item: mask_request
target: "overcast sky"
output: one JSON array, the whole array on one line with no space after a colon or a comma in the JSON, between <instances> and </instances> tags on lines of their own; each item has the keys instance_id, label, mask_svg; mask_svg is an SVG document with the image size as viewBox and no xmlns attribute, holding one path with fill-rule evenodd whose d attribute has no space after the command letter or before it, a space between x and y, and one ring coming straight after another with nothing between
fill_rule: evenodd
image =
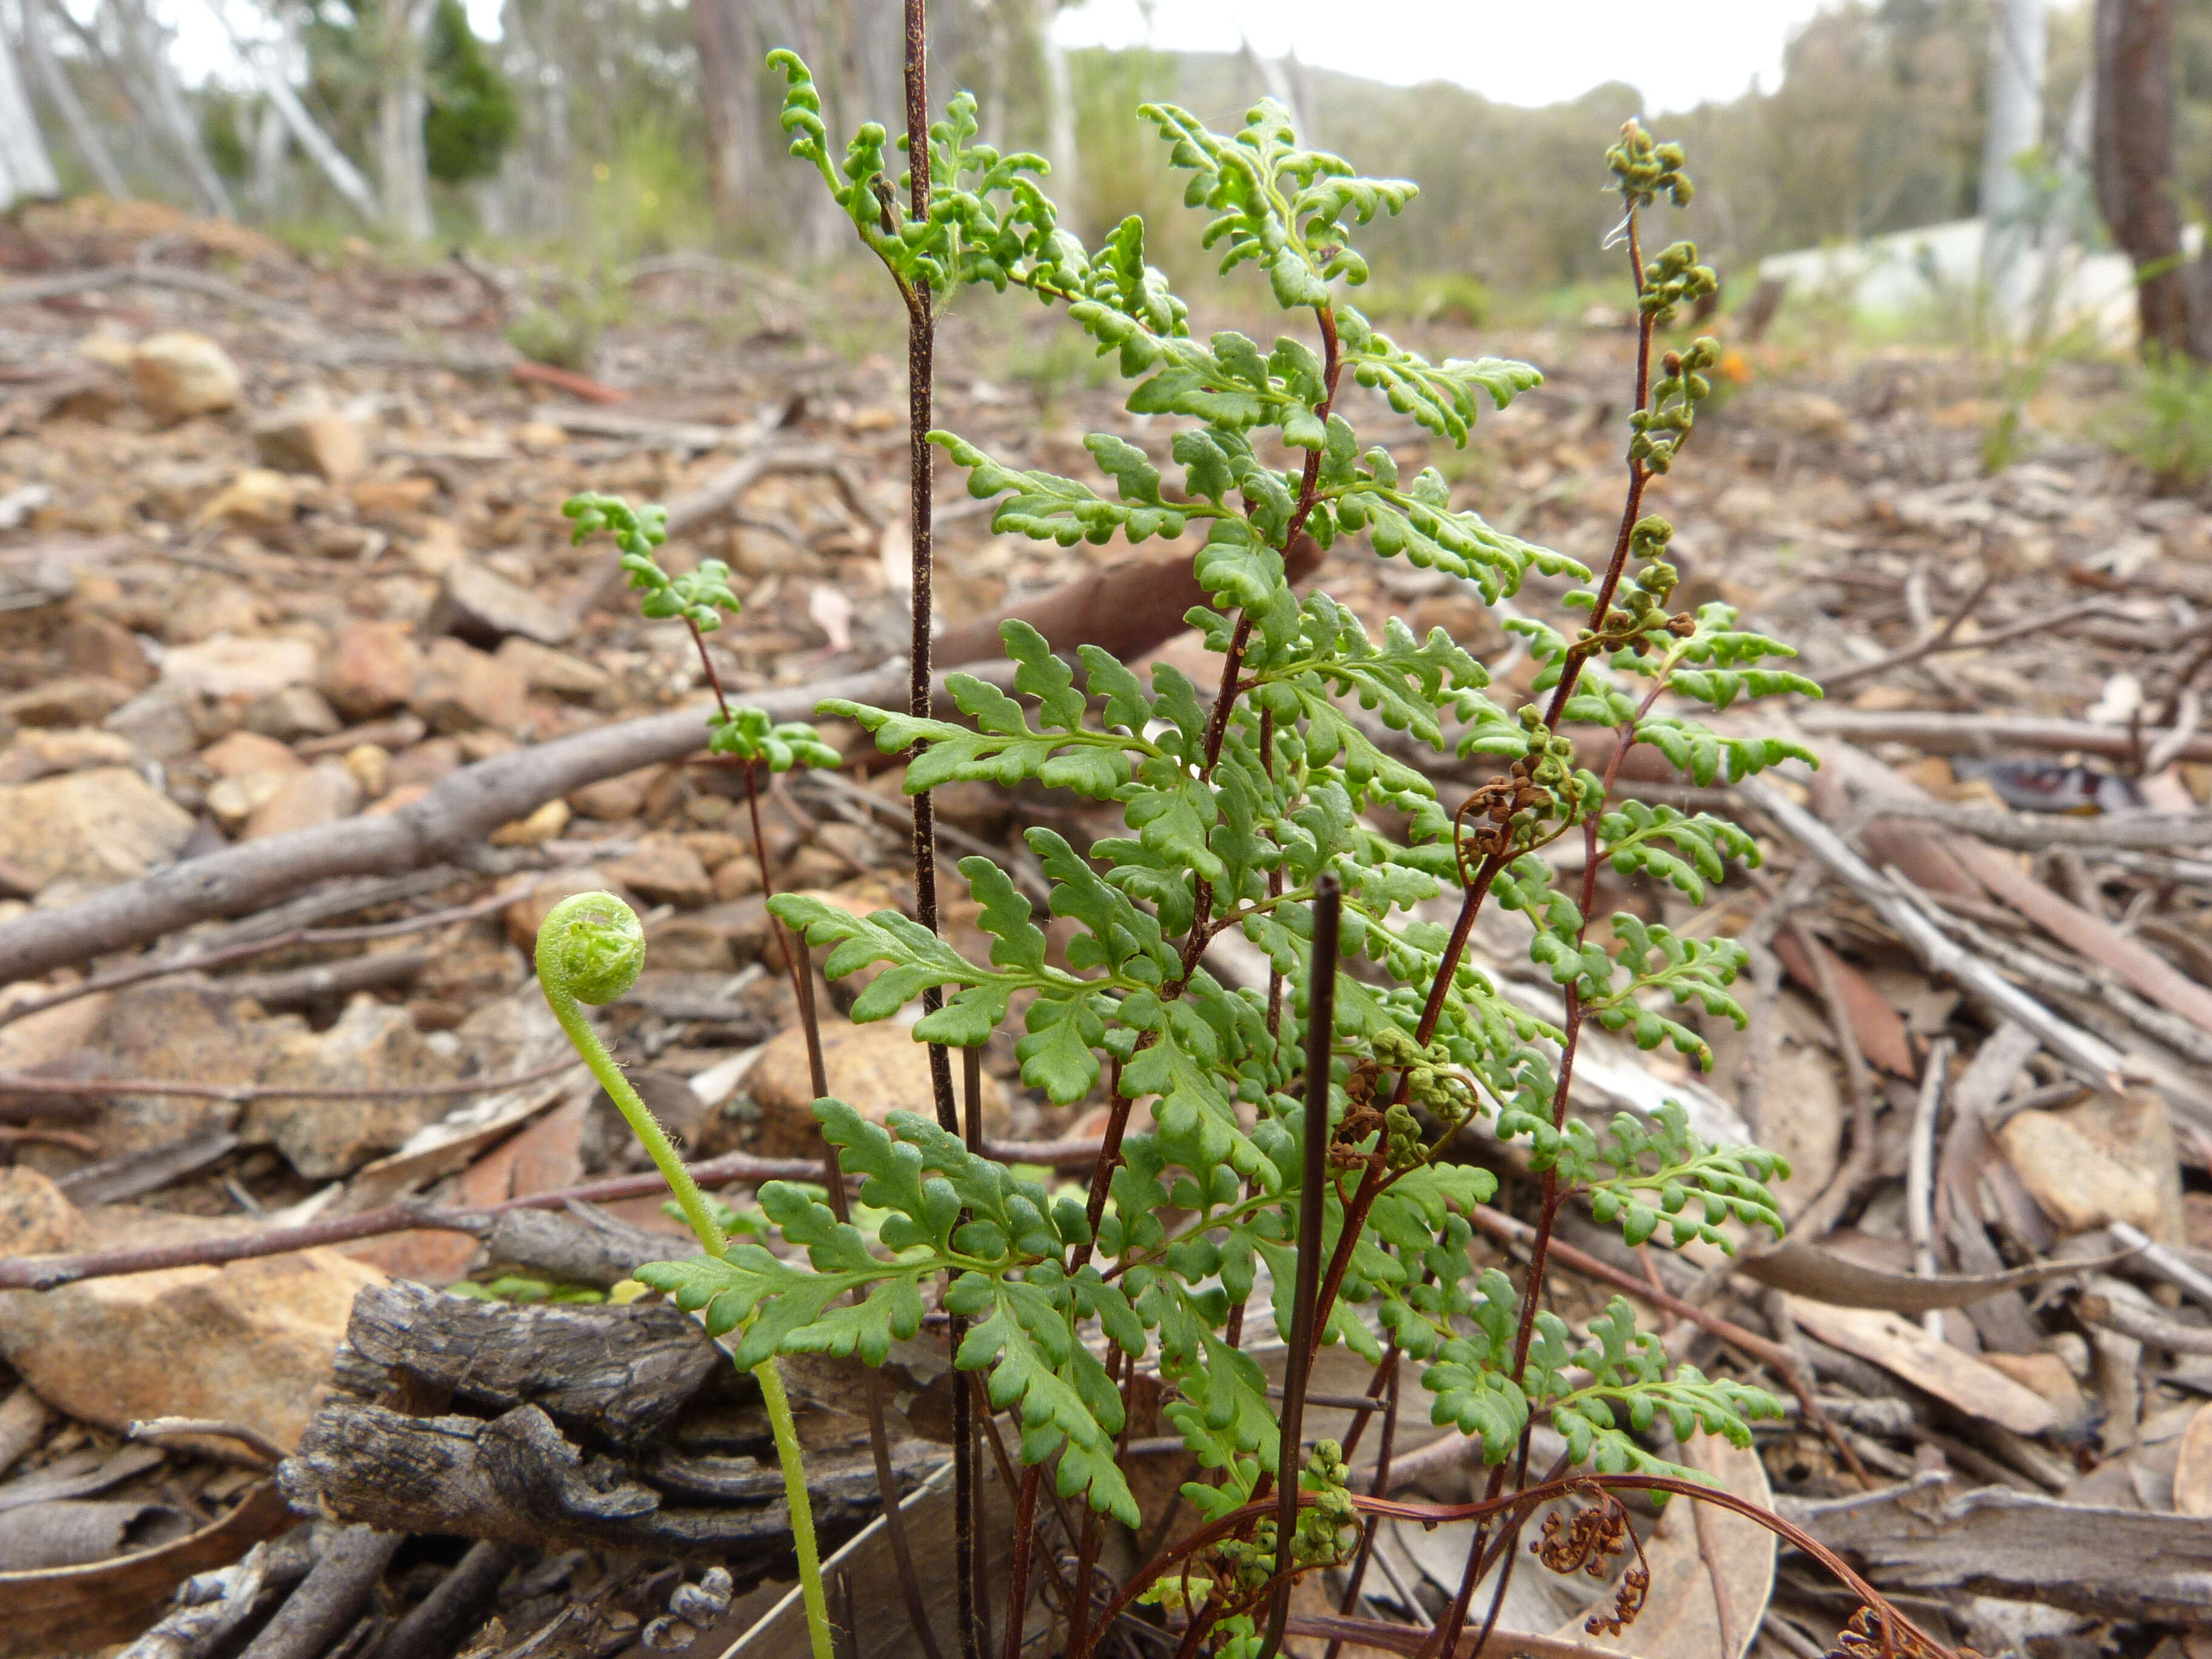
<instances>
[{"instance_id":1,"label":"overcast sky","mask_svg":"<svg viewBox=\"0 0 2212 1659\"><path fill-rule=\"evenodd\" d=\"M1152 45L1168 49L1235 52L1240 47L1240 24L1257 51L1273 57L1292 50L1307 63L1392 83L1447 78L1498 101L1534 106L1569 99L1607 81L1625 81L1644 92L1648 112L1686 108L1707 99L1733 99L1756 80L1771 91L1780 79L1784 46L1791 31L1821 9L1825 0L1685 0L1663 9L1645 0L1090 0L1060 18L1060 35L1067 45ZM1662 9L1668 21L1656 41L1632 40L1632 19Z\"/></svg>"}]
</instances>

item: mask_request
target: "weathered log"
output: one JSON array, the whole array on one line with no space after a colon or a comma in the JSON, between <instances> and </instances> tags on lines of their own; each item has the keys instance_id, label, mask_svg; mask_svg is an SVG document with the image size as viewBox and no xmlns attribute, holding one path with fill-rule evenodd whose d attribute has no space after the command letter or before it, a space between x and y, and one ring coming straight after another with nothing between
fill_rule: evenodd
<instances>
[{"instance_id":1,"label":"weathered log","mask_svg":"<svg viewBox=\"0 0 2212 1659\"><path fill-rule=\"evenodd\" d=\"M775 1557L790 1548L788 1508L781 1500L749 1506L678 1507L638 1480L628 1467L611 1458L586 1455L563 1437L547 1413L535 1406L522 1406L492 1421L453 1416L419 1418L342 1398L325 1404L310 1421L297 1453L280 1467L279 1484L296 1509L388 1530L486 1539L548 1547L617 1547L691 1558ZM872 1516L878 1503L872 1480L858 1491L851 1481L828 1481L812 1494L816 1523L827 1531L857 1524Z\"/></svg>"},{"instance_id":2,"label":"weathered log","mask_svg":"<svg viewBox=\"0 0 2212 1659\"><path fill-rule=\"evenodd\" d=\"M635 1444L672 1419L714 1370L728 1364L696 1322L671 1305L657 1304L620 1307L524 1306L470 1300L402 1280L357 1294L336 1364L340 1382L357 1394L373 1395L395 1382L466 1407L496 1413L533 1405L562 1425L623 1447Z\"/></svg>"},{"instance_id":3,"label":"weathered log","mask_svg":"<svg viewBox=\"0 0 2212 1659\"><path fill-rule=\"evenodd\" d=\"M1928 1515L1899 1504L1817 1505L1791 1516L1816 1538L1853 1560L1876 1584L1893 1589L1962 1589L1978 1595L2045 1602L2096 1618L2193 1625L2212 1624L2212 1531L2197 1517L2072 1504L1999 1486L1964 1492Z\"/></svg>"}]
</instances>

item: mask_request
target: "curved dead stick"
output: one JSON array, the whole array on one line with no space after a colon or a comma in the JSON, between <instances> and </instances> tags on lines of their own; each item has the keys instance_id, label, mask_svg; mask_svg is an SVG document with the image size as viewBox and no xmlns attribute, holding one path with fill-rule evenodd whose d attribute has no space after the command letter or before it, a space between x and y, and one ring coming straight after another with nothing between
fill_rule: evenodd
<instances>
[{"instance_id":1,"label":"curved dead stick","mask_svg":"<svg viewBox=\"0 0 2212 1659\"><path fill-rule=\"evenodd\" d=\"M657 1171L517 1198L480 1207L453 1208L407 1201L353 1215L240 1235L69 1255L30 1256L0 1260L0 1290L49 1290L84 1280L189 1266L211 1266L416 1230L459 1231L483 1237L500 1214L523 1209L561 1209L572 1203L599 1203L665 1194L666 1184ZM823 1171L816 1159L769 1159L732 1154L690 1166L693 1178L706 1186L778 1179L818 1182Z\"/></svg>"},{"instance_id":2,"label":"curved dead stick","mask_svg":"<svg viewBox=\"0 0 2212 1659\"><path fill-rule=\"evenodd\" d=\"M167 867L70 906L28 914L0 926L0 982L30 978L111 951L141 946L172 931L207 919L241 915L277 901L315 882L345 876L387 875L446 860L464 860L493 830L578 787L636 768L678 760L705 745L702 711L688 710L612 725L480 762L452 774L412 805L385 817L358 817L266 838ZM897 696L904 684L894 665L869 673L763 692L750 700L777 720L803 717L825 696L877 702Z\"/></svg>"}]
</instances>

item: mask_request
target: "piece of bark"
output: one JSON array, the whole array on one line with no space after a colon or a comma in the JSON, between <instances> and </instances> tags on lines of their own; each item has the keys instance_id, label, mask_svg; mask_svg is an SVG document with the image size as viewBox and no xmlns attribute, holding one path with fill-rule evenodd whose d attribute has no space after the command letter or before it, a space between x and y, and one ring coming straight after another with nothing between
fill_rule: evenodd
<instances>
[{"instance_id":1,"label":"piece of bark","mask_svg":"<svg viewBox=\"0 0 2212 1659\"><path fill-rule=\"evenodd\" d=\"M1892 1313L1870 1310L1844 1309L1794 1296L1787 1297L1790 1315L1803 1328L1822 1340L1877 1364L1971 1415L1985 1418L2019 1434L2035 1435L2055 1426L2056 1414L2049 1401L1979 1360Z\"/></svg>"},{"instance_id":2,"label":"piece of bark","mask_svg":"<svg viewBox=\"0 0 2212 1659\"><path fill-rule=\"evenodd\" d=\"M311 1421L298 1453L280 1469L280 1483L296 1507L338 1519L395 1530L495 1540L550 1548L603 1547L720 1560L738 1553L763 1559L789 1548L790 1520L783 1502L743 1507L676 1507L613 1459L586 1455L562 1437L549 1416L535 1406L522 1406L492 1421L458 1417L420 1418L341 1399L327 1403ZM824 1497L815 1504L816 1525L827 1528L860 1520L876 1505L872 1489L865 1505Z\"/></svg>"},{"instance_id":3,"label":"piece of bark","mask_svg":"<svg viewBox=\"0 0 2212 1659\"><path fill-rule=\"evenodd\" d=\"M2212 1621L2212 1528L2196 1517L2073 1504L2000 1486L1965 1492L1931 1513L1899 1504L1814 1505L1798 1520L1814 1537L1844 1553L1879 1584L1892 1590L1955 1590L2060 1607L2094 1618L2199 1626Z\"/></svg>"},{"instance_id":4,"label":"piece of bark","mask_svg":"<svg viewBox=\"0 0 2212 1659\"><path fill-rule=\"evenodd\" d=\"M1948 849L1993 896L2038 924L2046 933L2089 960L2114 972L2148 999L2212 1033L2212 992L2188 979L2162 957L2103 919L2067 901L2024 874L2007 854L1971 842L1953 838Z\"/></svg>"},{"instance_id":5,"label":"piece of bark","mask_svg":"<svg viewBox=\"0 0 2212 1659\"><path fill-rule=\"evenodd\" d=\"M339 1379L359 1392L372 1392L377 1376L443 1392L458 1403L491 1412L532 1404L564 1426L602 1437L617 1445L636 1444L670 1420L725 1360L697 1322L665 1303L617 1306L521 1306L453 1297L409 1281L365 1289L356 1296L337 1364Z\"/></svg>"},{"instance_id":6,"label":"piece of bark","mask_svg":"<svg viewBox=\"0 0 2212 1659\"><path fill-rule=\"evenodd\" d=\"M294 1526L296 1521L271 1483L252 1487L236 1508L215 1523L173 1543L82 1566L0 1575L0 1655L13 1656L85 1650L129 1640L145 1629L179 1583L189 1576L232 1565L251 1547ZM150 1659L173 1659L176 1648L157 1648Z\"/></svg>"},{"instance_id":7,"label":"piece of bark","mask_svg":"<svg viewBox=\"0 0 2212 1659\"><path fill-rule=\"evenodd\" d=\"M1835 736L1858 742L1900 742L1936 753L1983 753L1993 745L2080 752L2126 760L2150 750L2171 734L2172 728L2146 726L2136 732L2124 726L2101 726L2088 722L2018 716L1814 708L1799 712L1796 722L1806 733ZM2189 738L2174 759L2212 761L2212 731Z\"/></svg>"},{"instance_id":8,"label":"piece of bark","mask_svg":"<svg viewBox=\"0 0 2212 1659\"><path fill-rule=\"evenodd\" d=\"M189 1531L189 1521L179 1511L162 1505L137 1501L88 1501L62 1499L30 1504L0 1514L0 1572L22 1572L77 1565L110 1559L133 1545L142 1547L174 1540Z\"/></svg>"},{"instance_id":9,"label":"piece of bark","mask_svg":"<svg viewBox=\"0 0 2212 1659\"><path fill-rule=\"evenodd\" d=\"M313 1567L244 1652L243 1659L318 1659L350 1626L391 1563L404 1534L350 1525L318 1540L318 1558Z\"/></svg>"}]
</instances>

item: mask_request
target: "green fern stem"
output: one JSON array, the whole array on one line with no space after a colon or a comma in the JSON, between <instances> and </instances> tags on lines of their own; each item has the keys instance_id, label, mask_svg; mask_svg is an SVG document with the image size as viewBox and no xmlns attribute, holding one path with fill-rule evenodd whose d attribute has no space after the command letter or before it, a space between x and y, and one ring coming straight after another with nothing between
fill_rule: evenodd
<instances>
[{"instance_id":1,"label":"green fern stem","mask_svg":"<svg viewBox=\"0 0 2212 1659\"><path fill-rule=\"evenodd\" d=\"M799 1566L802 1596L809 1632L812 1659L835 1659L835 1646L820 1569L819 1556L811 1510L811 1501L793 1414L773 1358L753 1369L768 1412L784 1481Z\"/></svg>"},{"instance_id":2,"label":"green fern stem","mask_svg":"<svg viewBox=\"0 0 2212 1659\"><path fill-rule=\"evenodd\" d=\"M641 922L628 905L611 893L592 892L570 896L554 907L540 927L534 951L541 992L574 1050L615 1104L666 1182L702 1248L712 1257L726 1255L729 1240L671 1139L583 1016L581 1005L610 1003L634 985L643 966L646 948ZM813 1659L835 1659L803 1460L789 1404L772 1357L752 1370L767 1408L787 1492Z\"/></svg>"}]
</instances>

